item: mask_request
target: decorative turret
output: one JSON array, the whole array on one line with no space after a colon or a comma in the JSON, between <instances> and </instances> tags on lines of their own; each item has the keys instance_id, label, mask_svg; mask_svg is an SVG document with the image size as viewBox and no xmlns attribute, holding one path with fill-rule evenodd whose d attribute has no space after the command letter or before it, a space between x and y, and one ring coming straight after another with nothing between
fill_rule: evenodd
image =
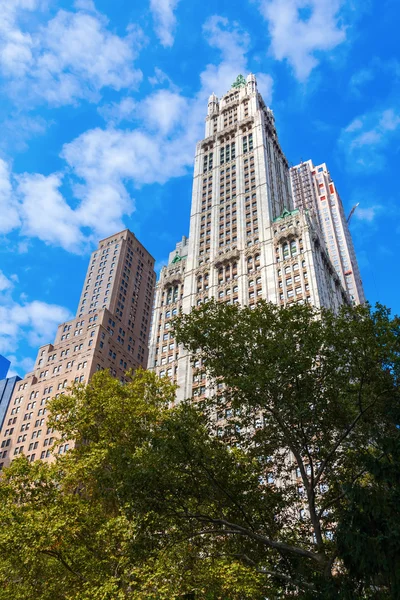
<instances>
[{"instance_id":1,"label":"decorative turret","mask_svg":"<svg viewBox=\"0 0 400 600\"><path fill-rule=\"evenodd\" d=\"M247 93L250 94L255 93L257 90L257 84L256 77L254 74L250 73L247 77L246 79L247 85Z\"/></svg>"},{"instance_id":2,"label":"decorative turret","mask_svg":"<svg viewBox=\"0 0 400 600\"><path fill-rule=\"evenodd\" d=\"M219 101L217 96L213 93L212 93L208 101L208 114L209 116L219 112Z\"/></svg>"}]
</instances>

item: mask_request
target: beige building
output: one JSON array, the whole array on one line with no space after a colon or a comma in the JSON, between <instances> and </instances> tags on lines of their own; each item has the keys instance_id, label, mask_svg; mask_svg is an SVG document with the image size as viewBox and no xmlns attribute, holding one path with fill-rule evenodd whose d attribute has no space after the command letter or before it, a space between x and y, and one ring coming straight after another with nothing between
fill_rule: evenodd
<instances>
[{"instance_id":1,"label":"beige building","mask_svg":"<svg viewBox=\"0 0 400 600\"><path fill-rule=\"evenodd\" d=\"M319 307L336 308L349 299L329 258L318 221L313 214L295 208L291 192L288 162L279 144L273 112L265 104L258 91L255 75L249 75L246 80L240 75L227 93L219 100L214 94L209 98L204 137L196 146L189 239L184 238L170 255L168 265L162 269L157 287L148 366L161 375L169 375L178 385L177 400L206 394L206 384L192 370L189 357L183 349L177 347L171 328L171 319L180 309L186 313L213 297L223 302L254 306L260 298L283 305L295 302L308 302Z\"/></svg>"},{"instance_id":2,"label":"beige building","mask_svg":"<svg viewBox=\"0 0 400 600\"><path fill-rule=\"evenodd\" d=\"M65 389L73 382L87 382L96 370L109 369L113 376L123 381L127 370L146 366L148 358L148 342L155 281L154 260L131 231L126 230L100 241L97 251L92 253L75 319L59 325L54 343L42 346L39 350L33 371L17 384L6 415L0 437L0 467L7 466L14 457L24 452L30 461L50 458L50 449L56 434L47 427L46 403L51 397L65 393ZM59 447L59 453L67 452L69 444L65 444Z\"/></svg>"},{"instance_id":3,"label":"beige building","mask_svg":"<svg viewBox=\"0 0 400 600\"><path fill-rule=\"evenodd\" d=\"M348 293L353 304L359 304L364 302L365 298L359 269L352 240L341 199L325 163L316 166L309 160L291 168L290 172L294 203L295 207L307 209L319 223L331 261L344 287Z\"/></svg>"}]
</instances>

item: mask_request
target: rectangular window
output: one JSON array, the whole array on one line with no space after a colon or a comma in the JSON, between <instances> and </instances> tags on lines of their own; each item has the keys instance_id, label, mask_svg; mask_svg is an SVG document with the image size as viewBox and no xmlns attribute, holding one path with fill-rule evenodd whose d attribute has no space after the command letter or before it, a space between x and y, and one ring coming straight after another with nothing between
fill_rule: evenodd
<instances>
[{"instance_id":1,"label":"rectangular window","mask_svg":"<svg viewBox=\"0 0 400 600\"><path fill-rule=\"evenodd\" d=\"M248 139L249 147L249 151L252 151L253 149L253 138L252 134L249 134Z\"/></svg>"}]
</instances>

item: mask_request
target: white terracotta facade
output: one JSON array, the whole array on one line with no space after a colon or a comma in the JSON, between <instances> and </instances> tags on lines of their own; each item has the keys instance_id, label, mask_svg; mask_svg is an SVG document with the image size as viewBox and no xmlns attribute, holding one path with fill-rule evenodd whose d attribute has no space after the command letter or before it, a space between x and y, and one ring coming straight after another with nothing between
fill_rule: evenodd
<instances>
[{"instance_id":1,"label":"white terracotta facade","mask_svg":"<svg viewBox=\"0 0 400 600\"><path fill-rule=\"evenodd\" d=\"M181 310L187 313L212 297L224 302L254 306L260 298L283 306L295 302L308 302L318 307L336 308L349 300L326 250L319 222L311 212L295 208L292 197L288 163L278 141L274 116L259 94L255 75L249 75L246 80L240 75L229 91L219 100L214 94L209 98L204 139L196 146L189 239L183 238L162 270L156 293L148 367L163 375L167 375L178 384L177 400L206 394L206 385L193 374L189 357L183 349L176 346L169 321Z\"/></svg>"}]
</instances>

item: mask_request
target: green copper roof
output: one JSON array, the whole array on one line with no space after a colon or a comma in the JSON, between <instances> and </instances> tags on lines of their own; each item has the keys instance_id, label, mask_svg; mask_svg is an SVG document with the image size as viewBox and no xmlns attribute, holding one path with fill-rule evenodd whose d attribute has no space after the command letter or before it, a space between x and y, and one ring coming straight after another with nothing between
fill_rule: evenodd
<instances>
[{"instance_id":1,"label":"green copper roof","mask_svg":"<svg viewBox=\"0 0 400 600\"><path fill-rule=\"evenodd\" d=\"M234 82L231 87L234 88L239 88L246 85L246 80L242 74L239 74Z\"/></svg>"},{"instance_id":2,"label":"green copper roof","mask_svg":"<svg viewBox=\"0 0 400 600\"><path fill-rule=\"evenodd\" d=\"M297 214L299 211L299 209L295 209L292 211L287 210L289 209L284 208L283 213L279 216L275 218L273 222L276 222L280 220L289 216Z\"/></svg>"},{"instance_id":3,"label":"green copper roof","mask_svg":"<svg viewBox=\"0 0 400 600\"><path fill-rule=\"evenodd\" d=\"M177 253L172 261L173 264L181 261L182 260L182 256L181 258L178 253Z\"/></svg>"}]
</instances>

